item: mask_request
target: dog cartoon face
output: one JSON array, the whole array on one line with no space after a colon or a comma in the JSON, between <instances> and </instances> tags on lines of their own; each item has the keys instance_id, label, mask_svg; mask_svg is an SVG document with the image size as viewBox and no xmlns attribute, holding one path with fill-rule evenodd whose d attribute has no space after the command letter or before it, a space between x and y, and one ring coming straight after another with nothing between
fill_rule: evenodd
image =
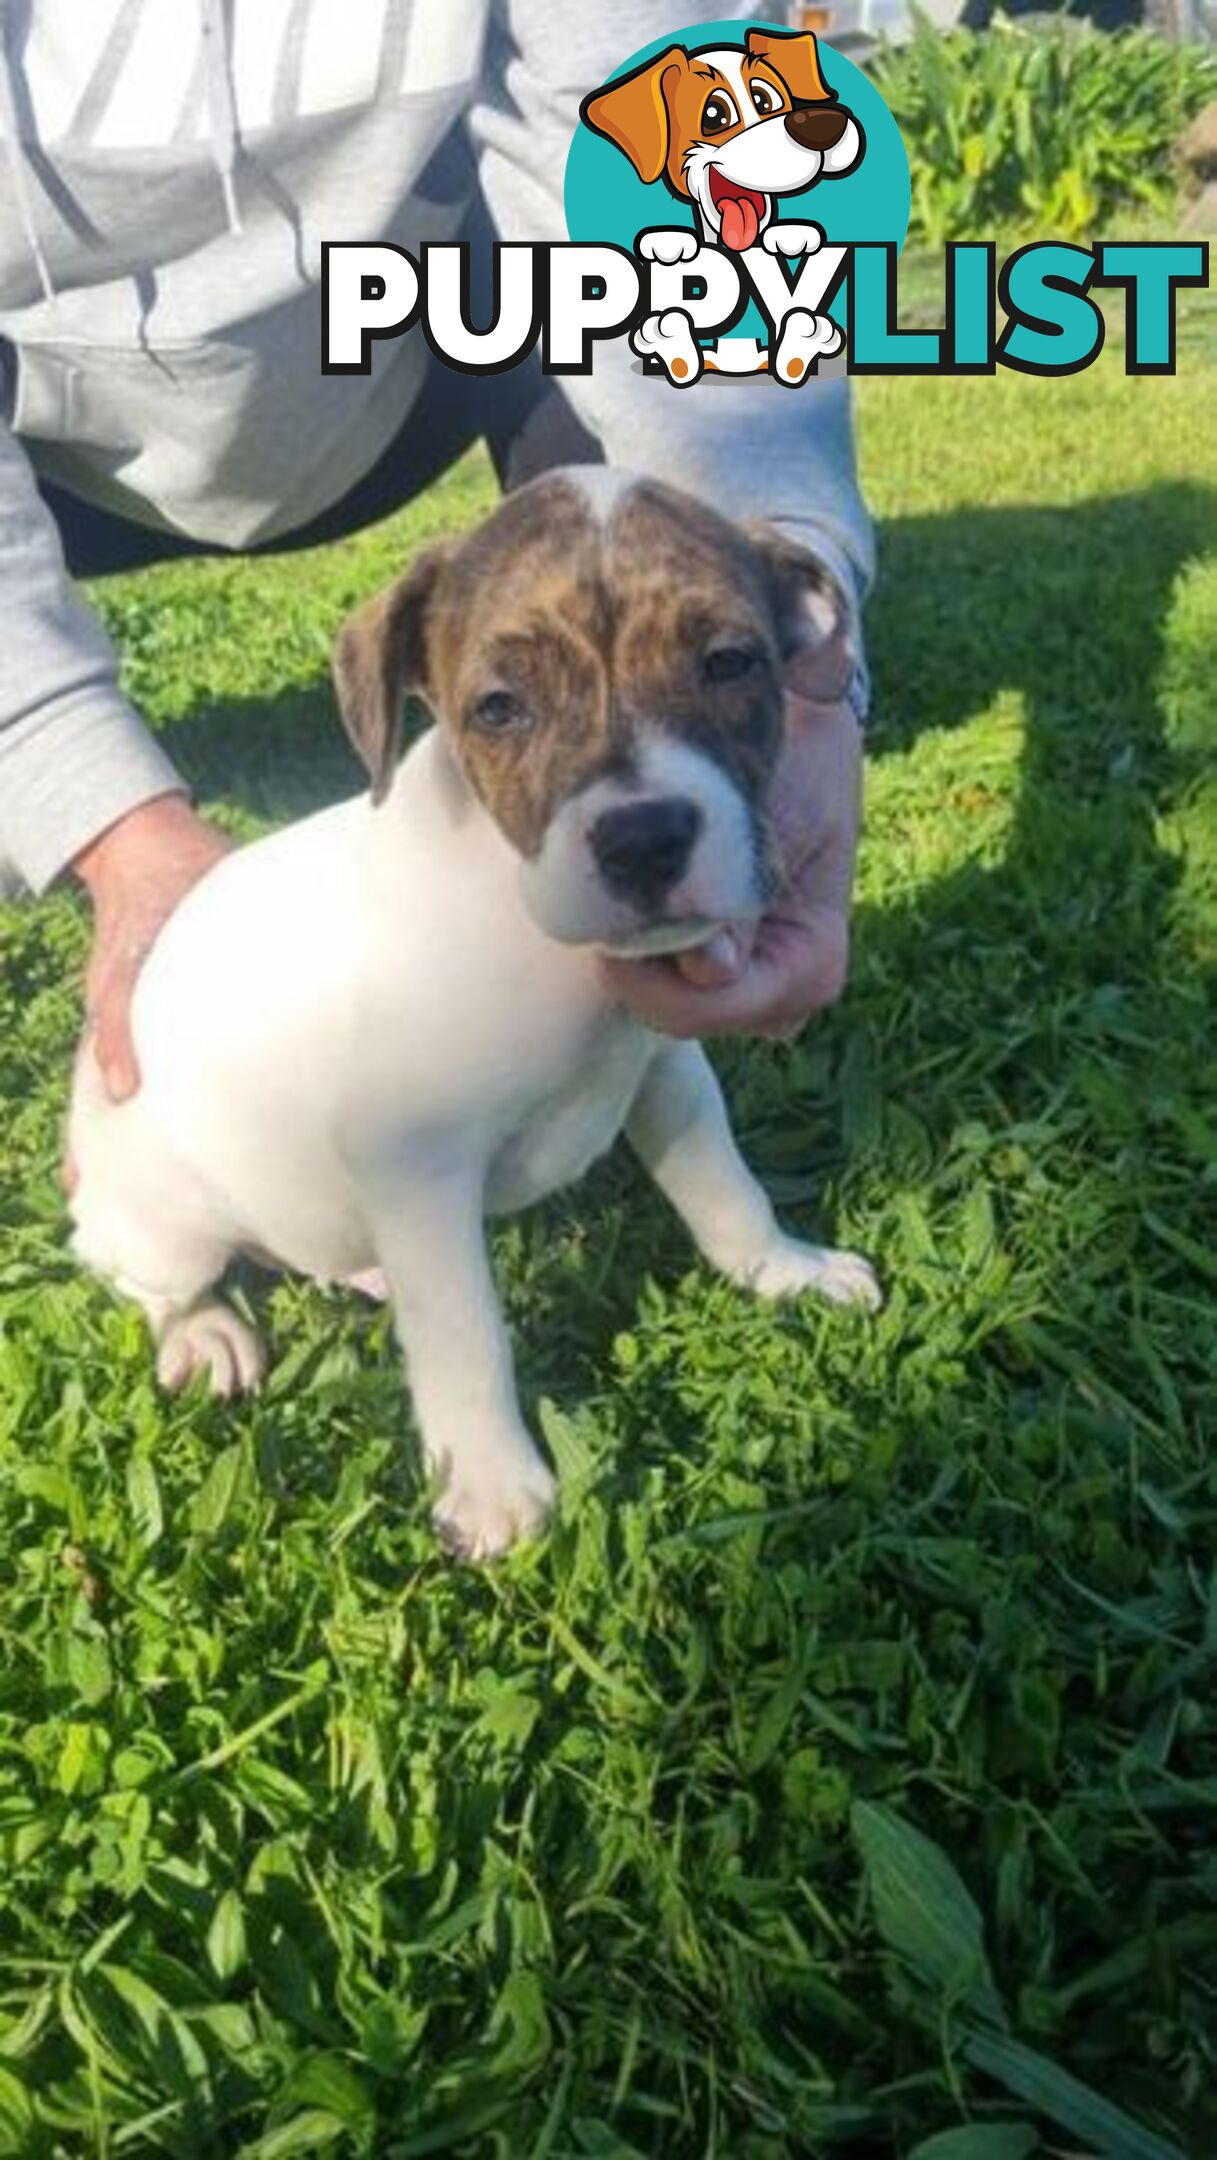
<instances>
[{"instance_id":1,"label":"dog cartoon face","mask_svg":"<svg viewBox=\"0 0 1217 2160\"><path fill-rule=\"evenodd\" d=\"M358 611L339 639L334 666L344 718L382 800L391 789L404 692L422 698L442 729L466 782L515 852L526 906L541 930L560 941L632 953L671 951L700 941L724 921L757 915L768 897L774 862L765 799L783 737L784 673L797 654L820 659L843 628L843 604L823 566L775 533L749 533L692 498L602 467L549 473L516 492L471 536L421 558L396 586Z\"/></svg>"},{"instance_id":2,"label":"dog cartoon face","mask_svg":"<svg viewBox=\"0 0 1217 2160\"><path fill-rule=\"evenodd\" d=\"M695 204L708 238L736 252L752 247L773 215L773 197L807 190L822 177L840 177L857 167L865 149L861 126L823 81L814 34L749 30L744 45L688 51L676 45L631 74L601 88L582 102L584 122L622 150L647 184L663 178L672 195Z\"/></svg>"}]
</instances>

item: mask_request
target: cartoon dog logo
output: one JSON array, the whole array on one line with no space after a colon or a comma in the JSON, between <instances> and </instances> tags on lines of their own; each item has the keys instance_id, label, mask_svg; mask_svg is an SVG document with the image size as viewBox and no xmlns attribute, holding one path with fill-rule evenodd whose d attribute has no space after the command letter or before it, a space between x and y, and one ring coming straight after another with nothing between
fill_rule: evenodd
<instances>
[{"instance_id":1,"label":"cartoon dog logo","mask_svg":"<svg viewBox=\"0 0 1217 2160\"><path fill-rule=\"evenodd\" d=\"M856 169L866 149L862 127L824 80L815 35L750 29L742 45L688 50L678 45L587 96L580 107L583 121L623 152L645 184L662 180L674 198L693 204L699 232L671 228L639 235L639 252L660 262L692 261L702 244L717 245L744 257L759 244L770 255L801 256L818 249L824 237L818 225L774 221L774 198L806 191L822 178L840 178ZM678 382L699 373L703 364L747 371L770 364L752 340L731 341L749 352L731 360L720 343L711 357L695 348L690 320L672 308L641 323L632 340L636 351L656 354ZM773 365L787 383L803 373L814 353L839 350L842 339L831 319L799 309L786 316Z\"/></svg>"}]
</instances>

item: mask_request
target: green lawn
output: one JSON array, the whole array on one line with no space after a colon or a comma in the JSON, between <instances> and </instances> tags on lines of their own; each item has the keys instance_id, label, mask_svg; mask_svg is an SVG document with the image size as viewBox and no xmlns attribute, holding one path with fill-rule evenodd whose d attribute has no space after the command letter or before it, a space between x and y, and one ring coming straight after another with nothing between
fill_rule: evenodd
<instances>
[{"instance_id":1,"label":"green lawn","mask_svg":"<svg viewBox=\"0 0 1217 2160\"><path fill-rule=\"evenodd\" d=\"M878 695L853 982L844 1004L792 1047L734 1046L719 1056L743 1141L792 1220L872 1253L890 1292L879 1321L812 1307L765 1312L710 1278L626 1157L495 1237L527 1397L566 1482L562 1514L548 1541L490 1572L450 1566L431 1535L387 1319L347 1296L257 1283L278 1363L263 1398L241 1409L157 1396L142 1324L73 1268L55 1171L85 923L66 896L0 918L0 2154L240 2155L771 2156L838 2152L961 2160L1217 2152L1217 1387L1213 978L1217 975L1217 355L1192 342L1178 381L1128 381L1107 363L1070 381L868 382L860 395L863 468L882 526L882 581L870 616ZM243 834L356 784L325 685L326 645L346 609L430 534L476 517L491 491L476 459L413 511L351 546L282 563L179 566L101 590L132 685L206 798Z\"/></svg>"}]
</instances>

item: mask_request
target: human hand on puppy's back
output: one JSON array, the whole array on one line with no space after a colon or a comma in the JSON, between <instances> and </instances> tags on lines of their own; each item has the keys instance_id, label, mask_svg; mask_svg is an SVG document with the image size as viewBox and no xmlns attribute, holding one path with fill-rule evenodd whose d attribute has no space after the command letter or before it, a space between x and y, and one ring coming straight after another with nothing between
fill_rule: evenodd
<instances>
[{"instance_id":1,"label":"human hand on puppy's back","mask_svg":"<svg viewBox=\"0 0 1217 2160\"><path fill-rule=\"evenodd\" d=\"M198 817L183 794L173 792L139 805L99 836L77 856L72 866L89 895L94 917L93 942L86 974L86 1019L93 1049L111 1098L119 1102L136 1091L140 1080L130 1027L131 1003L138 975L159 932L183 896L229 847L226 838Z\"/></svg>"}]
</instances>

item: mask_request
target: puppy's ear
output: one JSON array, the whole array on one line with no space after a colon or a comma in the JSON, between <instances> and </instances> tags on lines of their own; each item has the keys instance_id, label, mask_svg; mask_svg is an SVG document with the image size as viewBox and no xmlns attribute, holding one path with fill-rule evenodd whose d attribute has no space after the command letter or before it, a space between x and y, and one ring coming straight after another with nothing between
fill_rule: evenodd
<instances>
[{"instance_id":1,"label":"puppy's ear","mask_svg":"<svg viewBox=\"0 0 1217 2160\"><path fill-rule=\"evenodd\" d=\"M447 559L445 550L435 549L420 555L403 578L359 608L348 620L337 638L332 657L332 669L342 718L351 741L371 777L373 804L380 804L388 793L401 747L403 701L408 693L427 699L430 693L427 620L437 581Z\"/></svg>"},{"instance_id":2,"label":"puppy's ear","mask_svg":"<svg viewBox=\"0 0 1217 2160\"><path fill-rule=\"evenodd\" d=\"M782 78L796 103L815 102L834 97L821 72L816 37L811 32L789 33L751 29L746 33L745 48L750 56L766 60Z\"/></svg>"},{"instance_id":3,"label":"puppy's ear","mask_svg":"<svg viewBox=\"0 0 1217 2160\"><path fill-rule=\"evenodd\" d=\"M845 694L859 656L855 610L832 573L815 555L770 527L753 525L747 528L765 568L788 688L818 701L831 701Z\"/></svg>"},{"instance_id":4,"label":"puppy's ear","mask_svg":"<svg viewBox=\"0 0 1217 2160\"><path fill-rule=\"evenodd\" d=\"M688 53L676 45L631 74L616 80L585 98L579 110L585 123L617 146L631 162L640 178L648 184L658 179L664 171L670 150L671 126L667 94L689 67Z\"/></svg>"}]
</instances>

